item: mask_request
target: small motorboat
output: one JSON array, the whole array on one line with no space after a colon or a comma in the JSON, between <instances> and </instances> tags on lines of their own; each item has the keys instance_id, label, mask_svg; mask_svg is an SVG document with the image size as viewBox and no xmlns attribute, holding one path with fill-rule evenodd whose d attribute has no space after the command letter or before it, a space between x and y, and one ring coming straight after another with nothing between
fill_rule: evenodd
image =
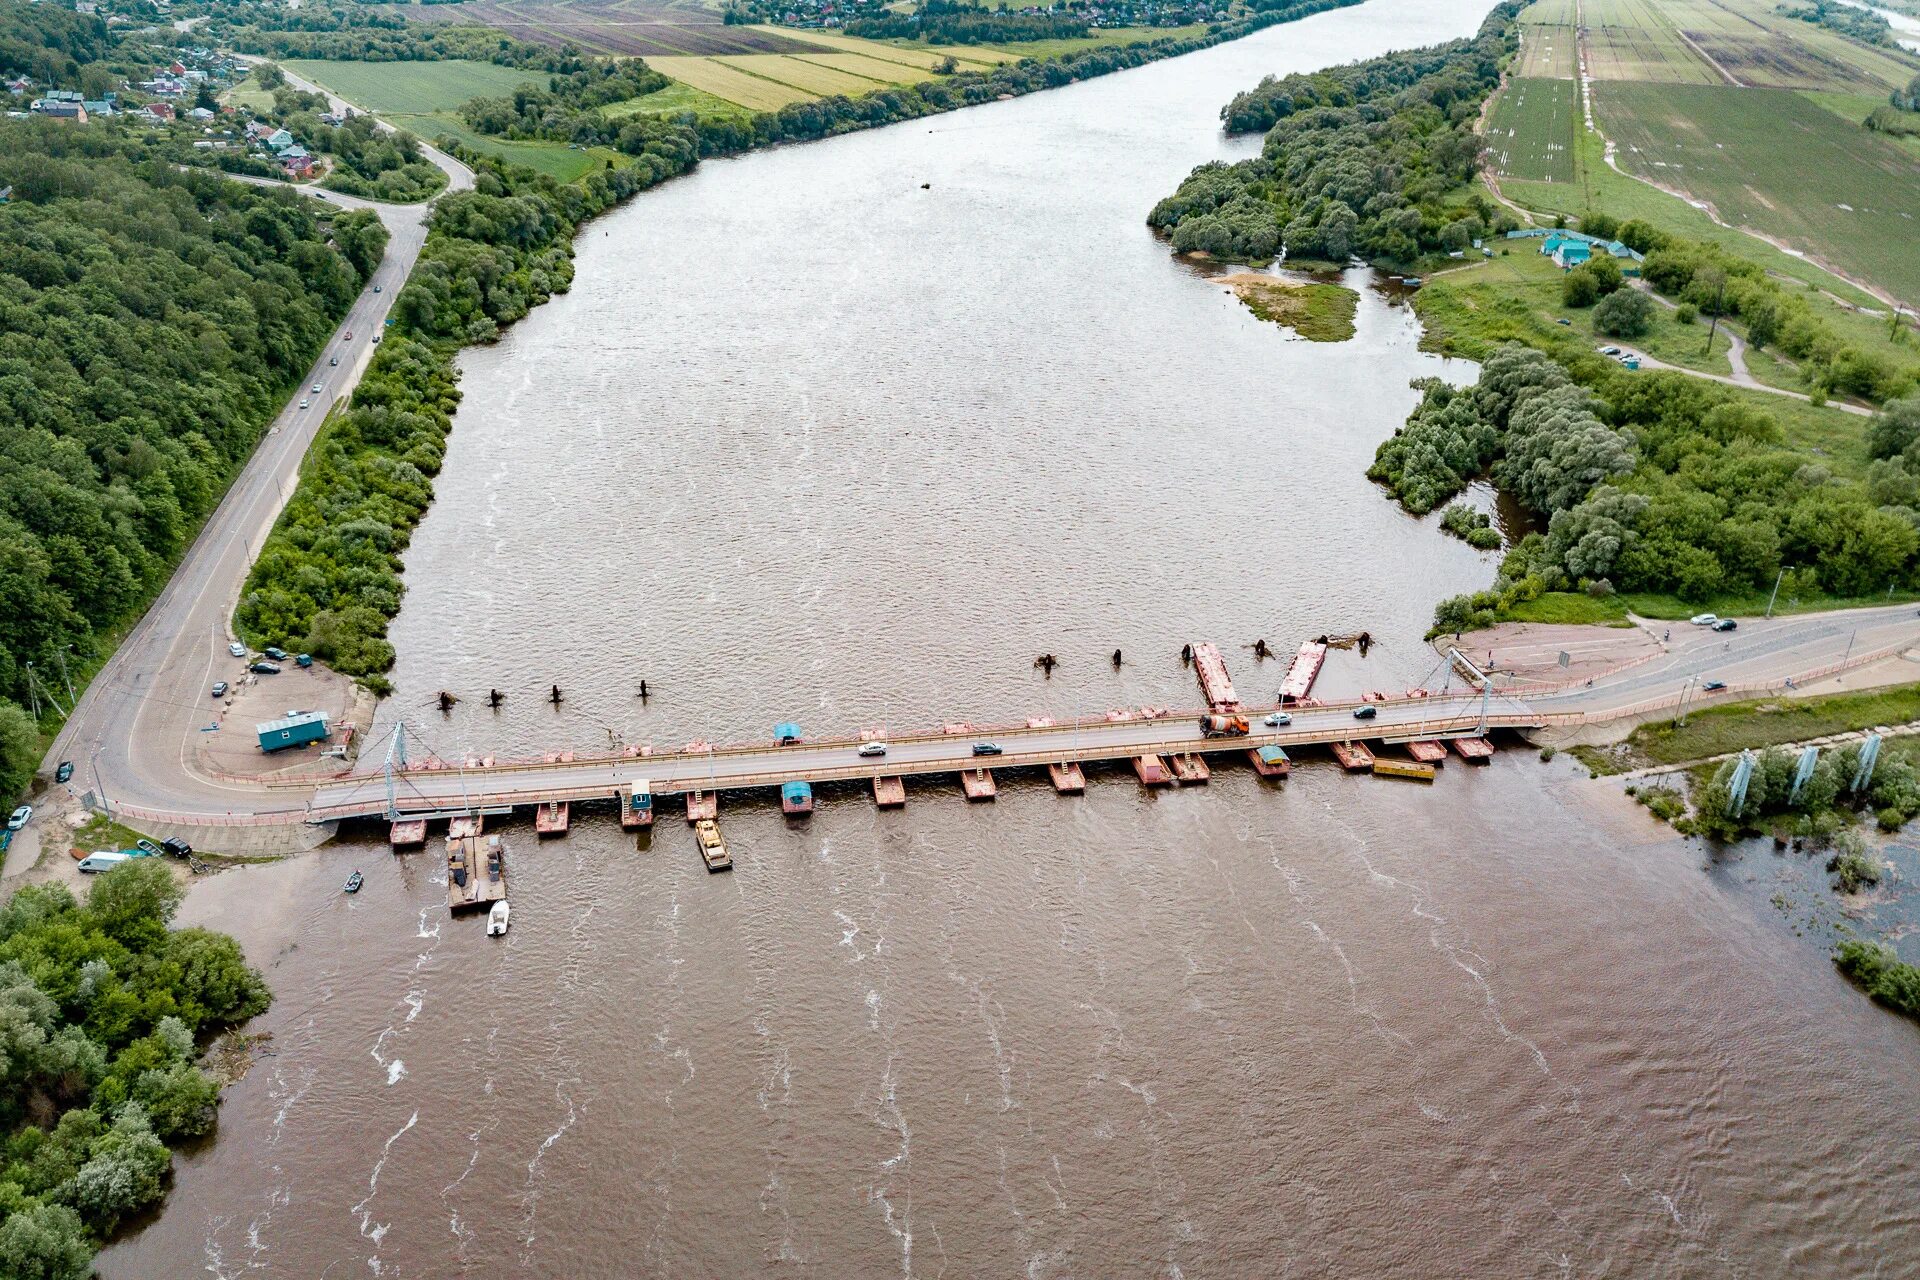
<instances>
[{"instance_id":1,"label":"small motorboat","mask_svg":"<svg viewBox=\"0 0 1920 1280\"><path fill-rule=\"evenodd\" d=\"M495 903L490 911L486 929L487 936L501 936L507 934L510 924L510 909L508 901L503 899Z\"/></svg>"},{"instance_id":2,"label":"small motorboat","mask_svg":"<svg viewBox=\"0 0 1920 1280\"><path fill-rule=\"evenodd\" d=\"M358 892L363 883L363 875L359 870L355 870L347 879L343 887L344 892L350 894Z\"/></svg>"}]
</instances>

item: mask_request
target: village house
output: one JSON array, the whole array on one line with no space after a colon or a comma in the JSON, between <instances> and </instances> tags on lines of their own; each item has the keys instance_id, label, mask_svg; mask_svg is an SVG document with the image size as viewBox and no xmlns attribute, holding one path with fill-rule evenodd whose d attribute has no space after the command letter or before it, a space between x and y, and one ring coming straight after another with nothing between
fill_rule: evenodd
<instances>
[{"instance_id":1,"label":"village house","mask_svg":"<svg viewBox=\"0 0 1920 1280\"><path fill-rule=\"evenodd\" d=\"M172 104L164 102L147 103L144 109L147 114L157 120L171 120L175 118L175 112Z\"/></svg>"}]
</instances>

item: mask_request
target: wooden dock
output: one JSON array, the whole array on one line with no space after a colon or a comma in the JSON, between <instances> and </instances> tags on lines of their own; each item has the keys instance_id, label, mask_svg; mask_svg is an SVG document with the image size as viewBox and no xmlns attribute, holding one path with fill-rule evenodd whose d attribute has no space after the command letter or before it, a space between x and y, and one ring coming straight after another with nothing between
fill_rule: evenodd
<instances>
[{"instance_id":1,"label":"wooden dock","mask_svg":"<svg viewBox=\"0 0 1920 1280\"><path fill-rule=\"evenodd\" d=\"M991 771L984 768L976 768L962 771L959 776L966 798L970 801L993 800L996 795L996 786Z\"/></svg>"},{"instance_id":2,"label":"wooden dock","mask_svg":"<svg viewBox=\"0 0 1920 1280\"><path fill-rule=\"evenodd\" d=\"M1264 778L1279 778L1289 776L1292 761L1283 748L1276 744L1247 751L1247 757L1258 775Z\"/></svg>"},{"instance_id":3,"label":"wooden dock","mask_svg":"<svg viewBox=\"0 0 1920 1280\"><path fill-rule=\"evenodd\" d=\"M1170 756L1169 764L1175 780L1182 786L1207 784L1210 780L1210 769L1202 757L1194 753L1187 753Z\"/></svg>"},{"instance_id":4,"label":"wooden dock","mask_svg":"<svg viewBox=\"0 0 1920 1280\"><path fill-rule=\"evenodd\" d=\"M570 802L549 802L540 806L536 812L535 823L537 835L541 838L557 837L566 835L570 826Z\"/></svg>"},{"instance_id":5,"label":"wooden dock","mask_svg":"<svg viewBox=\"0 0 1920 1280\"><path fill-rule=\"evenodd\" d=\"M1047 767L1053 787L1060 794L1082 794L1085 790L1086 782L1083 770L1078 763L1051 763Z\"/></svg>"},{"instance_id":6,"label":"wooden dock","mask_svg":"<svg viewBox=\"0 0 1920 1280\"><path fill-rule=\"evenodd\" d=\"M1134 757L1132 761L1133 769L1142 784L1148 786L1161 786L1171 783L1172 775L1159 755L1151 754Z\"/></svg>"},{"instance_id":7,"label":"wooden dock","mask_svg":"<svg viewBox=\"0 0 1920 1280\"><path fill-rule=\"evenodd\" d=\"M1445 746L1442 742L1430 740L1408 742L1406 746L1409 754L1415 761L1436 766L1444 763L1447 755Z\"/></svg>"},{"instance_id":8,"label":"wooden dock","mask_svg":"<svg viewBox=\"0 0 1920 1280\"><path fill-rule=\"evenodd\" d=\"M390 846L394 851L423 847L427 836L427 821L423 819L393 821L390 828Z\"/></svg>"},{"instance_id":9,"label":"wooden dock","mask_svg":"<svg viewBox=\"0 0 1920 1280\"><path fill-rule=\"evenodd\" d=\"M1391 777L1430 783L1434 781L1437 775L1437 768L1432 764L1410 761L1405 761L1377 758L1373 761L1372 770L1375 776Z\"/></svg>"},{"instance_id":10,"label":"wooden dock","mask_svg":"<svg viewBox=\"0 0 1920 1280\"><path fill-rule=\"evenodd\" d=\"M1353 742L1329 743L1329 749L1342 766L1349 771L1366 771L1372 769L1375 762L1373 754L1363 743Z\"/></svg>"},{"instance_id":11,"label":"wooden dock","mask_svg":"<svg viewBox=\"0 0 1920 1280\"><path fill-rule=\"evenodd\" d=\"M693 823L717 818L717 792L703 792L695 790L686 793L686 822Z\"/></svg>"},{"instance_id":12,"label":"wooden dock","mask_svg":"<svg viewBox=\"0 0 1920 1280\"><path fill-rule=\"evenodd\" d=\"M1494 753L1493 744L1483 737L1460 737L1449 740L1456 753L1466 760L1473 763L1488 763Z\"/></svg>"},{"instance_id":13,"label":"wooden dock","mask_svg":"<svg viewBox=\"0 0 1920 1280\"><path fill-rule=\"evenodd\" d=\"M877 806L883 809L904 807L906 800L904 781L900 776L875 776L872 784L874 799Z\"/></svg>"},{"instance_id":14,"label":"wooden dock","mask_svg":"<svg viewBox=\"0 0 1920 1280\"><path fill-rule=\"evenodd\" d=\"M477 834L452 836L447 839L448 879L448 902L450 913L489 909L493 903L505 899L507 892L506 849L498 835L484 837Z\"/></svg>"}]
</instances>

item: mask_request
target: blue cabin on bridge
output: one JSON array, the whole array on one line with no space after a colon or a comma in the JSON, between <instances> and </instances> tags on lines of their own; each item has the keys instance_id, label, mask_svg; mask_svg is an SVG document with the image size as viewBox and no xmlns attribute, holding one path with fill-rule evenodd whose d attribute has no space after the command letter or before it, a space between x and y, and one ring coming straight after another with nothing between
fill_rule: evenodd
<instances>
[{"instance_id":1,"label":"blue cabin on bridge","mask_svg":"<svg viewBox=\"0 0 1920 1280\"><path fill-rule=\"evenodd\" d=\"M295 712L282 719L257 724L256 729L260 748L264 753L300 746L327 738L329 733L327 712L322 711Z\"/></svg>"}]
</instances>

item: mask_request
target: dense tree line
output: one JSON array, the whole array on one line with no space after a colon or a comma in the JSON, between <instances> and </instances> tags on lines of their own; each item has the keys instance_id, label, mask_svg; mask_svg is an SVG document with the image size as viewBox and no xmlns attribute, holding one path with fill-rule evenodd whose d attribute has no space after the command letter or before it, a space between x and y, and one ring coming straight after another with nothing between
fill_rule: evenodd
<instances>
[{"instance_id":1,"label":"dense tree line","mask_svg":"<svg viewBox=\"0 0 1920 1280\"><path fill-rule=\"evenodd\" d=\"M321 118L331 112L326 96L288 87L278 68L268 64L254 73L264 85L272 84L273 109L257 113L256 118L285 128L308 151L331 158L332 169L321 185L351 195L389 201L410 202L428 198L446 186L446 174L424 157L418 138L404 130L382 130L372 116L359 113L336 125ZM261 161L277 174L270 162Z\"/></svg>"},{"instance_id":2,"label":"dense tree line","mask_svg":"<svg viewBox=\"0 0 1920 1280\"><path fill-rule=\"evenodd\" d=\"M1835 962L1842 972L1859 985L1877 1002L1911 1017L1920 1018L1920 967L1901 961L1892 947L1850 938L1841 944L1835 955Z\"/></svg>"},{"instance_id":3,"label":"dense tree line","mask_svg":"<svg viewBox=\"0 0 1920 1280\"><path fill-rule=\"evenodd\" d=\"M0 77L29 76L43 84L69 84L76 88L80 65L96 62L106 56L112 46L109 29L101 17L50 4L31 4L16 0L0 5Z\"/></svg>"},{"instance_id":4,"label":"dense tree line","mask_svg":"<svg viewBox=\"0 0 1920 1280\"><path fill-rule=\"evenodd\" d=\"M476 189L446 196L435 206L421 258L395 304L395 326L361 381L348 410L322 429L297 488L249 575L235 623L253 643L296 646L382 691L395 654L385 632L402 598L401 559L413 529L428 509L458 396L452 355L460 344L493 341L503 328L572 283L572 237L580 223L679 170L651 159L591 174L569 185L470 151L460 154L476 170Z\"/></svg>"},{"instance_id":5,"label":"dense tree line","mask_svg":"<svg viewBox=\"0 0 1920 1280\"><path fill-rule=\"evenodd\" d=\"M959 45L1077 38L1089 35L1089 19L1085 13L987 9L950 0L929 0L918 9L907 13L888 11L848 22L845 29L848 35L876 39L900 38L924 40L932 44Z\"/></svg>"},{"instance_id":6,"label":"dense tree line","mask_svg":"<svg viewBox=\"0 0 1920 1280\"><path fill-rule=\"evenodd\" d=\"M610 131L617 132L619 125L599 118L596 108L644 96L669 86L671 81L638 59L600 60L572 74L552 76L545 85L530 83L516 88L510 95L471 99L459 108L460 117L478 132L516 138L552 138L589 145L602 142Z\"/></svg>"},{"instance_id":7,"label":"dense tree line","mask_svg":"<svg viewBox=\"0 0 1920 1280\"><path fill-rule=\"evenodd\" d=\"M290 15L303 12L274 7L271 27L247 26L216 34L236 50L278 58L336 59L380 62L466 59L556 73L572 73L585 67L589 61L571 46L555 49L511 39L491 27L408 23L402 15L372 10L358 17L379 18L383 21L332 22L311 14L312 27L295 28Z\"/></svg>"},{"instance_id":8,"label":"dense tree line","mask_svg":"<svg viewBox=\"0 0 1920 1280\"><path fill-rule=\"evenodd\" d=\"M384 232L369 214L335 214L330 228L306 201L128 155L145 144L104 128L76 129L37 119L0 122L0 185L14 189L0 211L0 699L28 703L27 662L45 674L58 661L85 662L100 634L144 609L174 560L353 300L384 245ZM17 794L35 762L14 752L0 729L0 794Z\"/></svg>"},{"instance_id":9,"label":"dense tree line","mask_svg":"<svg viewBox=\"0 0 1920 1280\"><path fill-rule=\"evenodd\" d=\"M1893 48L1898 47L1889 22L1878 14L1865 9L1823 0L1815 0L1808 4L1778 4L1775 9L1780 14L1822 27L1864 44Z\"/></svg>"},{"instance_id":10,"label":"dense tree line","mask_svg":"<svg viewBox=\"0 0 1920 1280\"><path fill-rule=\"evenodd\" d=\"M1481 102L1498 82L1499 67L1514 46L1512 19L1520 0L1510 0L1492 12L1474 39L1379 58L1321 73L1269 81L1231 102L1222 115L1234 130L1271 123L1260 158L1229 164L1214 161L1198 168L1149 215L1151 225L1169 232L1175 249L1249 260L1269 259L1284 249L1289 258L1343 261L1356 254L1377 262L1408 265L1428 253L1460 249L1509 221L1484 200L1451 207L1447 198L1475 174L1480 143L1474 127Z\"/></svg>"},{"instance_id":11,"label":"dense tree line","mask_svg":"<svg viewBox=\"0 0 1920 1280\"><path fill-rule=\"evenodd\" d=\"M0 1232L0 1275L48 1280L82 1280L91 1274L92 1250L122 1222L156 1205L165 1195L173 1145L207 1135L215 1126L220 1084L196 1063L199 1047L212 1034L264 1012L271 996L231 937L201 929L168 928L183 891L160 858L126 863L96 879L83 905L59 882L22 887L0 910Z\"/></svg>"}]
</instances>

